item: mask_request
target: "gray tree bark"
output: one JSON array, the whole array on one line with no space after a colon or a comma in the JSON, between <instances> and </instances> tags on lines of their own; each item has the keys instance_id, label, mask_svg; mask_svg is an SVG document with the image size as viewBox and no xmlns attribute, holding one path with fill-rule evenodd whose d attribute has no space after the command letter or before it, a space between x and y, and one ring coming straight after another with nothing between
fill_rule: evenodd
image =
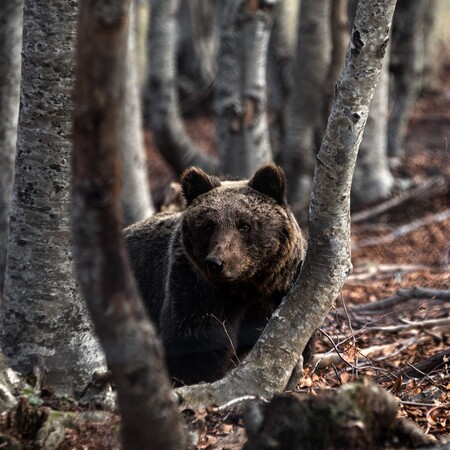
<instances>
[{"instance_id":1,"label":"gray tree bark","mask_svg":"<svg viewBox=\"0 0 450 450\"><path fill-rule=\"evenodd\" d=\"M132 4L128 34L128 39L126 57L126 63L125 88L126 92L125 99L125 120L122 140L122 185L121 196L124 215L124 221L126 226L136 222L152 215L155 211L150 193L150 187L148 177L147 162L144 145L142 125L142 114L137 71L138 67L136 33L137 5Z\"/></svg>"},{"instance_id":2,"label":"gray tree bark","mask_svg":"<svg viewBox=\"0 0 450 450\"><path fill-rule=\"evenodd\" d=\"M282 158L282 164L286 173L288 184L288 200L295 210L296 204L309 198L316 157L325 127L326 92L330 90L326 87L330 81L328 77L331 59L331 26L330 22L331 8L331 1L302 0L301 5L294 78L295 82L289 107L288 123Z\"/></svg>"},{"instance_id":3,"label":"gray tree bark","mask_svg":"<svg viewBox=\"0 0 450 450\"><path fill-rule=\"evenodd\" d=\"M120 156L121 138L124 128L124 108L126 92L124 77L126 73L125 62L127 34L126 27L130 0L102 1L82 0L80 4L79 27L77 51L77 81L75 91L73 181L73 218L76 265L81 288L89 308L117 388L122 420L122 436L125 449L183 449L187 447L185 434L171 389L163 355L163 350L140 298L128 260L123 236L120 209Z\"/></svg>"},{"instance_id":4,"label":"gray tree bark","mask_svg":"<svg viewBox=\"0 0 450 450\"><path fill-rule=\"evenodd\" d=\"M240 177L249 177L262 165L272 160L266 113L267 100L266 77L267 51L273 17L273 2L258 2L254 0L228 0L222 13L220 28L220 35L214 105L216 120L216 139L218 148L220 172Z\"/></svg>"},{"instance_id":5,"label":"gray tree bark","mask_svg":"<svg viewBox=\"0 0 450 450\"><path fill-rule=\"evenodd\" d=\"M180 0L152 0L150 18L149 51L150 57L148 99L146 101L146 114L149 119L149 125L154 134L156 144L163 156L175 171L179 174L187 167L193 165L198 166L210 173L217 173L217 162L199 150L188 137L181 119L176 79L176 51L177 29L178 23L176 19L180 4Z\"/></svg>"},{"instance_id":6,"label":"gray tree bark","mask_svg":"<svg viewBox=\"0 0 450 450\"><path fill-rule=\"evenodd\" d=\"M428 2L424 0L399 0L394 19L392 36L391 59L390 63L392 84L391 115L388 127L388 150L389 156L400 156L404 154L404 144L407 128L414 104L418 97L421 85L421 80L424 64L424 19Z\"/></svg>"},{"instance_id":7,"label":"gray tree bark","mask_svg":"<svg viewBox=\"0 0 450 450\"><path fill-rule=\"evenodd\" d=\"M0 299L3 289L4 276L6 261L6 254L8 238L9 218L14 172L14 166L16 150L17 129L19 106L21 58L23 15L23 0L0 2L0 168L0 293Z\"/></svg>"},{"instance_id":8,"label":"gray tree bark","mask_svg":"<svg viewBox=\"0 0 450 450\"><path fill-rule=\"evenodd\" d=\"M218 0L191 0L181 2L177 19L179 24L180 31L178 36L177 53L178 76L177 81L181 99L181 107L182 111L188 110L207 98L211 101L212 86L216 76L216 55L218 39L217 27L218 9Z\"/></svg>"},{"instance_id":9,"label":"gray tree bark","mask_svg":"<svg viewBox=\"0 0 450 450\"><path fill-rule=\"evenodd\" d=\"M394 185L394 178L390 170L389 165L387 146L387 137L389 93L389 52L390 46L388 46L380 77L370 108L369 116L364 130L363 139L361 144L354 175L352 187L352 205L357 208L365 206L387 197L391 194L392 189Z\"/></svg>"},{"instance_id":10,"label":"gray tree bark","mask_svg":"<svg viewBox=\"0 0 450 450\"><path fill-rule=\"evenodd\" d=\"M268 397L283 390L288 383L309 338L320 325L332 307L346 277L351 272L350 247L350 192L352 176L361 139L389 37L389 31L396 0L360 0L344 69L336 88L336 97L332 107L323 142L318 155L313 185L309 224L309 238L307 254L299 277L268 324L261 337L241 366L231 372L223 379L211 384L191 386L177 389L183 408L214 403L221 404L235 397L249 393Z\"/></svg>"},{"instance_id":11,"label":"gray tree bark","mask_svg":"<svg viewBox=\"0 0 450 450\"><path fill-rule=\"evenodd\" d=\"M295 52L297 44L297 34L300 4L300 0L283 0L276 8L273 26L269 42L267 72L269 122L271 146L275 161L278 160L282 149L282 145L287 128L288 108L289 100L293 86L293 69L295 57Z\"/></svg>"},{"instance_id":12,"label":"gray tree bark","mask_svg":"<svg viewBox=\"0 0 450 450\"><path fill-rule=\"evenodd\" d=\"M102 353L93 334L84 303L80 300L73 271L69 214L70 196L70 174L71 94L73 83L74 56L77 3L58 0L49 3L43 0L26 0L24 10L24 20L22 80L15 177L11 210L11 231L8 250L2 318L2 344L13 368L24 373L39 372L45 384L59 394L70 394L84 387L93 371L103 367Z\"/></svg>"}]
</instances>

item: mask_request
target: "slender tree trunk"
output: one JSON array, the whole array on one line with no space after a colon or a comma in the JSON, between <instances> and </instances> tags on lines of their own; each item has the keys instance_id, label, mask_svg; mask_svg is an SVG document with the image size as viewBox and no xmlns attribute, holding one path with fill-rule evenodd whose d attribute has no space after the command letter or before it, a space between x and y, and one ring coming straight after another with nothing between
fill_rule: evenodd
<instances>
[{"instance_id":1,"label":"slender tree trunk","mask_svg":"<svg viewBox=\"0 0 450 450\"><path fill-rule=\"evenodd\" d=\"M23 0L13 0L0 3L0 59L1 63L0 76L0 198L0 299L3 289L6 260L6 253L8 240L9 216L13 183L16 148L18 114L19 108L20 81L23 14Z\"/></svg>"},{"instance_id":2,"label":"slender tree trunk","mask_svg":"<svg viewBox=\"0 0 450 450\"><path fill-rule=\"evenodd\" d=\"M84 302L80 300L73 271L69 214L70 198L70 172L71 94L73 82L73 65L77 3L58 0L49 3L43 0L26 0L24 11L24 25L22 82L15 177L11 210L11 226L5 280L2 332L3 347L14 369L27 374L37 369L44 378L43 382L59 394L70 394L84 387L93 371L103 367L102 353L92 332Z\"/></svg>"},{"instance_id":3,"label":"slender tree trunk","mask_svg":"<svg viewBox=\"0 0 450 450\"><path fill-rule=\"evenodd\" d=\"M424 0L400 0L394 18L391 53L391 78L393 82L391 105L392 111L388 127L388 150L389 156L401 156L404 152L404 145L407 129L413 106L417 99L419 94L424 63L424 19L428 2Z\"/></svg>"},{"instance_id":4,"label":"slender tree trunk","mask_svg":"<svg viewBox=\"0 0 450 450\"><path fill-rule=\"evenodd\" d=\"M445 4L445 2L433 0L427 0L427 5L425 13L424 22L424 64L421 82L421 92L435 94L439 91L439 70L440 64L439 55L438 34L436 28L436 22L439 15Z\"/></svg>"},{"instance_id":5,"label":"slender tree trunk","mask_svg":"<svg viewBox=\"0 0 450 450\"><path fill-rule=\"evenodd\" d=\"M283 165L285 169L288 183L288 200L295 209L296 202L302 202L305 198L309 198L316 157L325 127L325 105L329 71L331 59L331 28L330 24L331 0L302 0L301 5L294 78L295 82L289 109L288 126L283 151Z\"/></svg>"},{"instance_id":6,"label":"slender tree trunk","mask_svg":"<svg viewBox=\"0 0 450 450\"><path fill-rule=\"evenodd\" d=\"M180 30L177 48L177 59L178 71L177 84L180 94L182 111L188 110L197 105L201 107L206 105L209 109L200 112L211 112L212 86L216 76L216 54L218 38L217 28L218 0L190 0L181 2L177 19ZM201 101L208 99L208 104Z\"/></svg>"},{"instance_id":7,"label":"slender tree trunk","mask_svg":"<svg viewBox=\"0 0 450 450\"><path fill-rule=\"evenodd\" d=\"M241 177L249 177L262 165L272 160L266 113L267 100L266 79L267 50L273 18L273 2L268 3L251 0L228 0L223 11L220 27L220 38L215 96L216 131L220 168L220 172Z\"/></svg>"},{"instance_id":8,"label":"slender tree trunk","mask_svg":"<svg viewBox=\"0 0 450 450\"><path fill-rule=\"evenodd\" d=\"M152 0L150 19L149 48L150 58L148 98L146 102L147 114L149 118L150 127L154 134L156 144L163 156L175 171L179 174L187 167L193 165L198 166L211 173L217 172L217 164L212 158L201 152L192 142L187 135L181 119L176 80L176 52L177 28L178 24L176 18L181 0Z\"/></svg>"},{"instance_id":9,"label":"slender tree trunk","mask_svg":"<svg viewBox=\"0 0 450 450\"><path fill-rule=\"evenodd\" d=\"M169 382L161 345L149 320L137 289L127 257L120 214L120 150L124 125L125 81L126 26L130 0L103 1L81 0L80 7L77 59L77 83L75 91L73 179L73 217L76 264L80 283L117 388L122 420L122 434L125 449L186 449L186 440Z\"/></svg>"},{"instance_id":10,"label":"slender tree trunk","mask_svg":"<svg viewBox=\"0 0 450 450\"><path fill-rule=\"evenodd\" d=\"M293 73L294 59L297 42L297 36L300 2L299 0L283 0L276 8L273 26L269 42L267 72L269 121L271 146L275 161L279 159L285 134L287 129L288 108L289 100L292 91L293 83Z\"/></svg>"},{"instance_id":11,"label":"slender tree trunk","mask_svg":"<svg viewBox=\"0 0 450 450\"><path fill-rule=\"evenodd\" d=\"M380 77L370 108L370 112L364 132L356 165L352 188L352 206L359 208L370 204L387 197L390 195L394 184L394 179L391 173L389 166L387 147L388 107L389 99L389 52L390 46L388 46Z\"/></svg>"},{"instance_id":12,"label":"slender tree trunk","mask_svg":"<svg viewBox=\"0 0 450 450\"><path fill-rule=\"evenodd\" d=\"M271 319L258 342L241 365L223 379L211 384L184 387L177 390L183 407L192 407L213 403L221 404L239 395L251 394L269 397L285 388L309 338L325 319L351 269L350 250L350 192L352 176L360 143L389 37L389 31L396 0L360 0L344 69L336 88L336 97L332 107L324 139L318 156L314 179L309 224L309 240L307 254L299 277Z\"/></svg>"},{"instance_id":13,"label":"slender tree trunk","mask_svg":"<svg viewBox=\"0 0 450 450\"><path fill-rule=\"evenodd\" d=\"M122 170L123 168L121 199L124 213L125 225L129 225L152 215L155 211L150 193L150 188L148 179L147 160L145 154L142 125L142 112L139 91L137 68L138 70L136 32L137 6L132 5L130 25L128 29L128 40L126 56L126 65L125 88L126 92L125 99L125 120L123 132L122 157Z\"/></svg>"}]
</instances>

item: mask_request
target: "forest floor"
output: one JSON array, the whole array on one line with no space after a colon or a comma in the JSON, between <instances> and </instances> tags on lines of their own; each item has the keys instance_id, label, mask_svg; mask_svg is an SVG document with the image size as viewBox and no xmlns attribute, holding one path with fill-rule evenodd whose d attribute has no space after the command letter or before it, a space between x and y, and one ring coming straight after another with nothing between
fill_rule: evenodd
<instances>
[{"instance_id":1,"label":"forest floor","mask_svg":"<svg viewBox=\"0 0 450 450\"><path fill-rule=\"evenodd\" d=\"M354 270L343 288L335 308L321 328L315 350L318 355L307 369L296 390L315 394L325 388L338 388L364 375L397 397L401 416L411 418L424 431L438 440L450 440L450 300L448 292L450 288L450 152L448 141L450 133L450 63L443 67L441 78L442 84L438 94L423 97L416 105L406 144L406 155L396 162L393 171L396 177L410 179L417 188L412 188L410 199L403 194L394 195L394 204L377 213L372 207L354 214L352 228L352 259ZM115 416L99 416L98 420L66 429L65 439L58 449L119 449L119 419ZM197 411L196 416L201 432L197 448L202 449L224 448L223 439L228 440L227 448L240 449L246 441L241 425L220 412ZM176 178L155 150L150 133L146 134L152 190L159 198L168 184ZM214 130L210 119L198 118L187 121L187 129L195 142L209 152L214 146ZM447 290L446 296L434 290ZM54 402L46 403L54 408Z\"/></svg>"}]
</instances>

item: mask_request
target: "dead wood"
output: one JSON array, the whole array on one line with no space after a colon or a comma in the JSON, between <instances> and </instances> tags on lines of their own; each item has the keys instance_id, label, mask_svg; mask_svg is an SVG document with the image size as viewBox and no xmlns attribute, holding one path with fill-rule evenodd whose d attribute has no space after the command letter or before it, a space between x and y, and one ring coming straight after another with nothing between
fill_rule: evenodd
<instances>
[{"instance_id":1,"label":"dead wood","mask_svg":"<svg viewBox=\"0 0 450 450\"><path fill-rule=\"evenodd\" d=\"M412 365L408 368L402 368L396 371L391 373L389 377L381 377L377 379L377 382L382 382L389 381L395 378L401 377L414 378L422 378L430 374L435 371L438 371L443 369L449 365L450 347L444 350L429 358L414 365Z\"/></svg>"},{"instance_id":2,"label":"dead wood","mask_svg":"<svg viewBox=\"0 0 450 450\"><path fill-rule=\"evenodd\" d=\"M249 450L261 450L276 448L280 450L301 450L341 449L364 450L378 448L415 448L429 444L429 438L411 422L407 422L397 418L397 401L393 396L377 386L366 381L362 381L347 385L337 391L325 390L314 396L297 394L276 396L267 406L263 407L263 420L258 430L248 433L249 441L245 448Z\"/></svg>"},{"instance_id":3,"label":"dead wood","mask_svg":"<svg viewBox=\"0 0 450 450\"><path fill-rule=\"evenodd\" d=\"M402 304L414 299L430 299L442 301L450 301L450 290L440 290L418 287L413 287L409 289L400 289L394 296L371 303L360 304L349 308L347 306L347 311L352 313L359 312L363 312L365 313L372 312L380 314L390 310L394 307ZM343 315L345 312L344 308L337 308L335 313Z\"/></svg>"},{"instance_id":4,"label":"dead wood","mask_svg":"<svg viewBox=\"0 0 450 450\"><path fill-rule=\"evenodd\" d=\"M362 240L352 245L352 250L357 250L369 246L388 244L392 242L398 238L408 234L424 226L425 226L444 221L450 218L450 209L419 219L413 221L408 224L399 227L390 233L383 236L370 238L368 239Z\"/></svg>"},{"instance_id":5,"label":"dead wood","mask_svg":"<svg viewBox=\"0 0 450 450\"><path fill-rule=\"evenodd\" d=\"M406 192L404 192L377 205L371 208L365 209L352 215L352 223L357 224L381 214L400 205L401 204L411 199L418 199L423 200L439 194L442 194L448 191L450 182L449 180L442 176L433 176Z\"/></svg>"}]
</instances>

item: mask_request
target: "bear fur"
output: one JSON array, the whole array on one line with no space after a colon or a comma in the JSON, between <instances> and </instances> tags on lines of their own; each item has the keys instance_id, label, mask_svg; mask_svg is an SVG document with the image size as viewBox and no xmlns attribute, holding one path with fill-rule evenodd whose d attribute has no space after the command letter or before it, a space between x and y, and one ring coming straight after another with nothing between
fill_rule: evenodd
<instances>
[{"instance_id":1,"label":"bear fur","mask_svg":"<svg viewBox=\"0 0 450 450\"><path fill-rule=\"evenodd\" d=\"M283 170L274 165L268 165L258 170L250 180L223 181L196 168L186 169L181 178L181 187L186 203L185 211L173 213L161 213L130 226L124 232L130 259L142 298L161 336L165 350L170 375L177 384L190 384L217 380L237 364L237 357L251 349L272 314L297 277L305 252L301 231L286 202L286 182Z\"/></svg>"}]
</instances>

